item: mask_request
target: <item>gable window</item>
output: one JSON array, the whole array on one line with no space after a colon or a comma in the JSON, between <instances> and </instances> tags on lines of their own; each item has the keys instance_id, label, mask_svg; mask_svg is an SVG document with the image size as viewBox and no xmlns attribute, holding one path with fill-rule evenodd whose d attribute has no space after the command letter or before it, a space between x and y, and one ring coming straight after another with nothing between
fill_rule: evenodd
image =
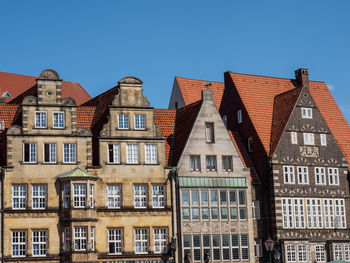
<instances>
[{"instance_id":1,"label":"gable window","mask_svg":"<svg viewBox=\"0 0 350 263\"><path fill-rule=\"evenodd\" d=\"M47 113L44 111L36 111L35 114L35 128L46 128L47 126Z\"/></svg>"},{"instance_id":2,"label":"gable window","mask_svg":"<svg viewBox=\"0 0 350 263\"><path fill-rule=\"evenodd\" d=\"M56 143L45 143L44 146L44 162L47 163L56 163L57 160L56 155Z\"/></svg>"},{"instance_id":3,"label":"gable window","mask_svg":"<svg viewBox=\"0 0 350 263\"><path fill-rule=\"evenodd\" d=\"M157 145L155 144L146 144L145 147L145 163L148 164L156 164L158 162L157 157Z\"/></svg>"},{"instance_id":4,"label":"gable window","mask_svg":"<svg viewBox=\"0 0 350 263\"><path fill-rule=\"evenodd\" d=\"M134 207L137 208L146 208L147 206L147 186L145 185L134 185Z\"/></svg>"},{"instance_id":5,"label":"gable window","mask_svg":"<svg viewBox=\"0 0 350 263\"><path fill-rule=\"evenodd\" d=\"M64 112L62 111L58 112L53 112L53 128L64 128Z\"/></svg>"},{"instance_id":6,"label":"gable window","mask_svg":"<svg viewBox=\"0 0 350 263\"><path fill-rule=\"evenodd\" d=\"M214 123L205 123L205 130L206 142L209 143L214 143Z\"/></svg>"},{"instance_id":7,"label":"gable window","mask_svg":"<svg viewBox=\"0 0 350 263\"><path fill-rule=\"evenodd\" d=\"M138 145L139 144L127 144L127 163L131 164L135 164L139 163Z\"/></svg>"},{"instance_id":8,"label":"gable window","mask_svg":"<svg viewBox=\"0 0 350 263\"><path fill-rule=\"evenodd\" d=\"M109 254L121 254L122 252L122 237L123 237L122 233L122 229L109 229L108 232L108 240L109 250Z\"/></svg>"},{"instance_id":9,"label":"gable window","mask_svg":"<svg viewBox=\"0 0 350 263\"><path fill-rule=\"evenodd\" d=\"M135 114L134 119L135 117L135 129L145 129L145 115L143 114Z\"/></svg>"},{"instance_id":10,"label":"gable window","mask_svg":"<svg viewBox=\"0 0 350 263\"><path fill-rule=\"evenodd\" d=\"M298 183L301 184L307 184L309 183L308 176L308 167L303 166L299 166L298 168L297 166L298 179Z\"/></svg>"},{"instance_id":11,"label":"gable window","mask_svg":"<svg viewBox=\"0 0 350 263\"><path fill-rule=\"evenodd\" d=\"M129 115L127 114L118 114L118 128L121 129L129 129Z\"/></svg>"},{"instance_id":12,"label":"gable window","mask_svg":"<svg viewBox=\"0 0 350 263\"><path fill-rule=\"evenodd\" d=\"M248 146L248 150L249 152L253 152L253 138L251 137L249 137L247 142Z\"/></svg>"},{"instance_id":13,"label":"gable window","mask_svg":"<svg viewBox=\"0 0 350 263\"><path fill-rule=\"evenodd\" d=\"M86 184L74 184L73 187L73 200L74 208L85 208L86 206Z\"/></svg>"},{"instance_id":14,"label":"gable window","mask_svg":"<svg viewBox=\"0 0 350 263\"><path fill-rule=\"evenodd\" d=\"M75 251L83 251L87 250L87 227L74 227L74 247Z\"/></svg>"},{"instance_id":15,"label":"gable window","mask_svg":"<svg viewBox=\"0 0 350 263\"><path fill-rule=\"evenodd\" d=\"M24 143L23 146L23 162L28 163L36 163L37 159L37 147L36 143Z\"/></svg>"},{"instance_id":16,"label":"gable window","mask_svg":"<svg viewBox=\"0 0 350 263\"><path fill-rule=\"evenodd\" d=\"M46 254L46 248L47 232L42 230L36 230L32 232L33 236L33 244L32 242L33 248L33 256L45 256Z\"/></svg>"},{"instance_id":17,"label":"gable window","mask_svg":"<svg viewBox=\"0 0 350 263\"><path fill-rule=\"evenodd\" d=\"M284 183L287 184L293 184L295 183L294 176L294 167L292 166L283 166L283 171Z\"/></svg>"},{"instance_id":18,"label":"gable window","mask_svg":"<svg viewBox=\"0 0 350 263\"><path fill-rule=\"evenodd\" d=\"M304 144L307 145L314 145L314 134L312 133L303 133L304 140Z\"/></svg>"},{"instance_id":19,"label":"gable window","mask_svg":"<svg viewBox=\"0 0 350 263\"><path fill-rule=\"evenodd\" d=\"M321 146L326 146L327 145L327 141L326 134L320 134L320 138Z\"/></svg>"},{"instance_id":20,"label":"gable window","mask_svg":"<svg viewBox=\"0 0 350 263\"><path fill-rule=\"evenodd\" d=\"M240 124L242 123L242 110L238 110L237 113L237 123Z\"/></svg>"},{"instance_id":21,"label":"gable window","mask_svg":"<svg viewBox=\"0 0 350 263\"><path fill-rule=\"evenodd\" d=\"M12 208L15 209L25 209L26 207L26 185L13 185L12 188Z\"/></svg>"},{"instance_id":22,"label":"gable window","mask_svg":"<svg viewBox=\"0 0 350 263\"><path fill-rule=\"evenodd\" d=\"M43 185L33 185L32 188L32 208L35 209L45 209L46 205L46 187Z\"/></svg>"},{"instance_id":23,"label":"gable window","mask_svg":"<svg viewBox=\"0 0 350 263\"><path fill-rule=\"evenodd\" d=\"M339 185L339 179L338 168L328 168L328 173L329 185Z\"/></svg>"},{"instance_id":24,"label":"gable window","mask_svg":"<svg viewBox=\"0 0 350 263\"><path fill-rule=\"evenodd\" d=\"M111 163L120 163L120 144L108 144L108 162Z\"/></svg>"},{"instance_id":25,"label":"gable window","mask_svg":"<svg viewBox=\"0 0 350 263\"><path fill-rule=\"evenodd\" d=\"M302 116L302 118L312 119L312 108L301 108Z\"/></svg>"},{"instance_id":26,"label":"gable window","mask_svg":"<svg viewBox=\"0 0 350 263\"><path fill-rule=\"evenodd\" d=\"M63 162L66 163L75 163L76 161L76 144L72 143L68 143L70 144L63 144L63 150L64 148L63 157Z\"/></svg>"},{"instance_id":27,"label":"gable window","mask_svg":"<svg viewBox=\"0 0 350 263\"><path fill-rule=\"evenodd\" d=\"M212 155L207 155L206 158L206 170L209 171L216 171L216 156Z\"/></svg>"},{"instance_id":28,"label":"gable window","mask_svg":"<svg viewBox=\"0 0 350 263\"><path fill-rule=\"evenodd\" d=\"M223 171L232 171L232 156L222 156L222 167Z\"/></svg>"},{"instance_id":29,"label":"gable window","mask_svg":"<svg viewBox=\"0 0 350 263\"><path fill-rule=\"evenodd\" d=\"M190 170L195 171L200 171L200 156L198 155L190 155Z\"/></svg>"},{"instance_id":30,"label":"gable window","mask_svg":"<svg viewBox=\"0 0 350 263\"><path fill-rule=\"evenodd\" d=\"M146 228L138 228L140 229L135 229L135 236L134 234L135 240L135 254L144 254L148 253L148 229Z\"/></svg>"},{"instance_id":31,"label":"gable window","mask_svg":"<svg viewBox=\"0 0 350 263\"><path fill-rule=\"evenodd\" d=\"M167 249L167 233L166 228L155 228L154 231L154 252L157 253L165 253Z\"/></svg>"},{"instance_id":32,"label":"gable window","mask_svg":"<svg viewBox=\"0 0 350 263\"><path fill-rule=\"evenodd\" d=\"M315 167L315 180L316 184L324 185L326 184L326 180L325 169L324 167Z\"/></svg>"},{"instance_id":33,"label":"gable window","mask_svg":"<svg viewBox=\"0 0 350 263\"><path fill-rule=\"evenodd\" d=\"M22 257L26 256L26 231L22 231L22 230L20 231L12 231L12 257Z\"/></svg>"},{"instance_id":34,"label":"gable window","mask_svg":"<svg viewBox=\"0 0 350 263\"><path fill-rule=\"evenodd\" d=\"M164 208L165 206L165 186L163 185L153 185L152 188L152 207L155 208Z\"/></svg>"},{"instance_id":35,"label":"gable window","mask_svg":"<svg viewBox=\"0 0 350 263\"><path fill-rule=\"evenodd\" d=\"M108 185L107 188L107 204L108 208L120 208L121 206L121 186L119 185Z\"/></svg>"},{"instance_id":36,"label":"gable window","mask_svg":"<svg viewBox=\"0 0 350 263\"><path fill-rule=\"evenodd\" d=\"M297 144L297 133L295 132L291 132L291 143L293 144Z\"/></svg>"}]
</instances>

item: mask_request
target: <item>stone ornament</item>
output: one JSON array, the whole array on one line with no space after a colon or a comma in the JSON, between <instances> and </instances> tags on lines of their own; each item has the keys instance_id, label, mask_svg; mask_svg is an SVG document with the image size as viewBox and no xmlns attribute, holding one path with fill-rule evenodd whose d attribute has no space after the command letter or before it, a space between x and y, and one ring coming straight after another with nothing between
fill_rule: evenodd
<instances>
[{"instance_id":1,"label":"stone ornament","mask_svg":"<svg viewBox=\"0 0 350 263\"><path fill-rule=\"evenodd\" d=\"M60 79L58 73L55 71L51 69L45 69L47 70L43 70L40 75L39 78L40 79L57 80L59 80Z\"/></svg>"},{"instance_id":2,"label":"stone ornament","mask_svg":"<svg viewBox=\"0 0 350 263\"><path fill-rule=\"evenodd\" d=\"M90 130L91 129L89 129L85 127L81 127L77 129L77 135L80 136L92 136L92 134Z\"/></svg>"},{"instance_id":3,"label":"stone ornament","mask_svg":"<svg viewBox=\"0 0 350 263\"><path fill-rule=\"evenodd\" d=\"M35 105L37 104L37 100L36 97L32 96L28 96L24 98L22 102L22 105Z\"/></svg>"},{"instance_id":4,"label":"stone ornament","mask_svg":"<svg viewBox=\"0 0 350 263\"><path fill-rule=\"evenodd\" d=\"M319 156L319 148L315 146L299 146L300 148L300 153L302 157L311 157L318 158Z\"/></svg>"},{"instance_id":5,"label":"stone ornament","mask_svg":"<svg viewBox=\"0 0 350 263\"><path fill-rule=\"evenodd\" d=\"M20 126L16 125L12 125L12 126L8 128L7 133L9 135L20 135L22 132L22 130Z\"/></svg>"},{"instance_id":6,"label":"stone ornament","mask_svg":"<svg viewBox=\"0 0 350 263\"><path fill-rule=\"evenodd\" d=\"M75 106L77 105L74 99L70 97L65 97L67 98L64 98L62 102L62 106Z\"/></svg>"}]
</instances>

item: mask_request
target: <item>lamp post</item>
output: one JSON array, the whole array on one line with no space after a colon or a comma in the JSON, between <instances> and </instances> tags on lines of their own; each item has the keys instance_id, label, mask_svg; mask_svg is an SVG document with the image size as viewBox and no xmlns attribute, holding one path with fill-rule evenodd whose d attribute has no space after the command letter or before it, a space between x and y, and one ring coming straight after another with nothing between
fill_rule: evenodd
<instances>
[{"instance_id":1,"label":"lamp post","mask_svg":"<svg viewBox=\"0 0 350 263\"><path fill-rule=\"evenodd\" d=\"M268 250L269 254L269 263L272 263L271 255L274 247L274 242L271 238L270 235L265 242L265 247L267 252Z\"/></svg>"},{"instance_id":2,"label":"lamp post","mask_svg":"<svg viewBox=\"0 0 350 263\"><path fill-rule=\"evenodd\" d=\"M279 263L280 262L281 254L278 249L277 249L274 254L274 259L276 263Z\"/></svg>"}]
</instances>

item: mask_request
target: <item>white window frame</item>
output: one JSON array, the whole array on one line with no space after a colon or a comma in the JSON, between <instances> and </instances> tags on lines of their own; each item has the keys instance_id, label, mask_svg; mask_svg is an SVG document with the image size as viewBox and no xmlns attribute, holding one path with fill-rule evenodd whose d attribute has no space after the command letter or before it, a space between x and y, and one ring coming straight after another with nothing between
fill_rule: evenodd
<instances>
[{"instance_id":1,"label":"white window frame","mask_svg":"<svg viewBox=\"0 0 350 263\"><path fill-rule=\"evenodd\" d=\"M303 133L304 145L312 145L316 144L314 142L314 133Z\"/></svg>"},{"instance_id":2,"label":"white window frame","mask_svg":"<svg viewBox=\"0 0 350 263\"><path fill-rule=\"evenodd\" d=\"M25 142L23 144L23 163L36 163L37 161L37 143L33 143ZM25 145L28 144L29 146L29 152L28 161L25 160Z\"/></svg>"},{"instance_id":3,"label":"white window frame","mask_svg":"<svg viewBox=\"0 0 350 263\"><path fill-rule=\"evenodd\" d=\"M5 130L5 121L4 120L0 120L0 130Z\"/></svg>"},{"instance_id":4,"label":"white window frame","mask_svg":"<svg viewBox=\"0 0 350 263\"><path fill-rule=\"evenodd\" d=\"M46 207L46 186L44 185L32 185L32 209L45 209ZM38 205L35 205L36 204Z\"/></svg>"},{"instance_id":5,"label":"white window frame","mask_svg":"<svg viewBox=\"0 0 350 263\"><path fill-rule=\"evenodd\" d=\"M154 253L158 254L161 253L166 253L167 251L167 229L165 228L154 228Z\"/></svg>"},{"instance_id":6,"label":"white window frame","mask_svg":"<svg viewBox=\"0 0 350 263\"><path fill-rule=\"evenodd\" d=\"M46 256L47 248L47 231L45 230L33 230L32 233L32 253L33 257L37 257ZM38 246L36 249L35 246Z\"/></svg>"},{"instance_id":7,"label":"white window frame","mask_svg":"<svg viewBox=\"0 0 350 263\"><path fill-rule=\"evenodd\" d=\"M295 184L295 171L294 166L283 166L283 172L284 184Z\"/></svg>"},{"instance_id":8,"label":"white window frame","mask_svg":"<svg viewBox=\"0 0 350 263\"><path fill-rule=\"evenodd\" d=\"M35 128L47 128L47 112L45 111L35 111L34 115L35 117L34 124L35 122ZM37 115L37 114L39 114L39 120Z\"/></svg>"},{"instance_id":9,"label":"white window frame","mask_svg":"<svg viewBox=\"0 0 350 263\"><path fill-rule=\"evenodd\" d=\"M43 146L43 162L46 163L56 163L57 161L57 144L55 143L44 143ZM45 146L48 145L48 156L49 160L47 161L46 162L45 156L46 150Z\"/></svg>"},{"instance_id":10,"label":"white window frame","mask_svg":"<svg viewBox=\"0 0 350 263\"><path fill-rule=\"evenodd\" d=\"M320 134L320 142L321 146L327 146L327 135L325 134Z\"/></svg>"},{"instance_id":11,"label":"white window frame","mask_svg":"<svg viewBox=\"0 0 350 263\"><path fill-rule=\"evenodd\" d=\"M326 168L324 167L316 167L314 168L315 178L315 184L318 185L326 185Z\"/></svg>"},{"instance_id":12,"label":"white window frame","mask_svg":"<svg viewBox=\"0 0 350 263\"><path fill-rule=\"evenodd\" d=\"M95 227L91 226L90 229L90 242L91 250L94 251L95 249Z\"/></svg>"},{"instance_id":13,"label":"white window frame","mask_svg":"<svg viewBox=\"0 0 350 263\"><path fill-rule=\"evenodd\" d=\"M112 255L118 255L122 254L123 244L123 230L120 228L114 228L112 229L108 229L108 253ZM114 252L112 252L110 251L111 243L114 247Z\"/></svg>"},{"instance_id":14,"label":"white window frame","mask_svg":"<svg viewBox=\"0 0 350 263\"><path fill-rule=\"evenodd\" d=\"M293 204L294 216L293 221L294 219L294 225L296 229L304 229L306 226L306 222L304 206L304 199L302 198L293 198Z\"/></svg>"},{"instance_id":15,"label":"white window frame","mask_svg":"<svg viewBox=\"0 0 350 263\"><path fill-rule=\"evenodd\" d=\"M125 114L121 113L122 114L118 114L118 129L125 129L125 130L129 129L129 114Z\"/></svg>"},{"instance_id":16,"label":"white window frame","mask_svg":"<svg viewBox=\"0 0 350 263\"><path fill-rule=\"evenodd\" d=\"M77 251L86 251L87 249L87 243L88 233L87 227L83 226L78 226L74 227L74 250Z\"/></svg>"},{"instance_id":17,"label":"white window frame","mask_svg":"<svg viewBox=\"0 0 350 263\"><path fill-rule=\"evenodd\" d=\"M291 144L297 144L298 143L297 136L297 132L291 132Z\"/></svg>"},{"instance_id":18,"label":"white window frame","mask_svg":"<svg viewBox=\"0 0 350 263\"><path fill-rule=\"evenodd\" d=\"M325 245L316 245L315 248L315 258L317 263L322 262L326 262L326 254Z\"/></svg>"},{"instance_id":19,"label":"white window frame","mask_svg":"<svg viewBox=\"0 0 350 263\"><path fill-rule=\"evenodd\" d=\"M57 129L61 129L65 128L65 115L64 111L53 111L52 114L52 122L53 128ZM56 118L57 115L57 120Z\"/></svg>"},{"instance_id":20,"label":"white window frame","mask_svg":"<svg viewBox=\"0 0 350 263\"><path fill-rule=\"evenodd\" d=\"M107 207L110 208L120 208L121 206L121 196L122 198L121 189L121 185L119 184L109 184L111 185L107 185Z\"/></svg>"},{"instance_id":21,"label":"white window frame","mask_svg":"<svg viewBox=\"0 0 350 263\"><path fill-rule=\"evenodd\" d=\"M146 118L145 114L134 114L134 126L135 130L145 130L146 128Z\"/></svg>"},{"instance_id":22,"label":"white window frame","mask_svg":"<svg viewBox=\"0 0 350 263\"><path fill-rule=\"evenodd\" d=\"M27 189L26 185L14 184L16 185L12 185L12 209L20 210L22 209L26 209L27 205ZM18 208L15 201L15 200L18 200ZM16 194L17 193L19 194Z\"/></svg>"},{"instance_id":23,"label":"white window frame","mask_svg":"<svg viewBox=\"0 0 350 263\"><path fill-rule=\"evenodd\" d=\"M200 171L201 169L200 155L190 155L189 160L190 158L190 170L193 171Z\"/></svg>"},{"instance_id":24,"label":"white window frame","mask_svg":"<svg viewBox=\"0 0 350 263\"><path fill-rule=\"evenodd\" d=\"M135 254L147 254L148 252L148 230L149 232L148 228L135 228L134 231L134 242Z\"/></svg>"},{"instance_id":25,"label":"white window frame","mask_svg":"<svg viewBox=\"0 0 350 263\"><path fill-rule=\"evenodd\" d=\"M289 262L296 262L297 256L297 246L293 244L288 244L288 246L287 244L285 248L286 250L286 261Z\"/></svg>"},{"instance_id":26,"label":"white window frame","mask_svg":"<svg viewBox=\"0 0 350 263\"><path fill-rule=\"evenodd\" d=\"M134 185L134 208L147 208L147 185L141 184L137 185Z\"/></svg>"},{"instance_id":27,"label":"white window frame","mask_svg":"<svg viewBox=\"0 0 350 263\"><path fill-rule=\"evenodd\" d=\"M302 106L301 111L302 118L311 119L312 119L312 108L309 108L303 107Z\"/></svg>"},{"instance_id":28,"label":"white window frame","mask_svg":"<svg viewBox=\"0 0 350 263\"><path fill-rule=\"evenodd\" d=\"M148 164L157 164L158 162L157 144L145 144L145 163Z\"/></svg>"},{"instance_id":29,"label":"white window frame","mask_svg":"<svg viewBox=\"0 0 350 263\"><path fill-rule=\"evenodd\" d=\"M163 185L152 185L152 207L155 208L164 208L165 206L165 186Z\"/></svg>"},{"instance_id":30,"label":"white window frame","mask_svg":"<svg viewBox=\"0 0 350 263\"><path fill-rule=\"evenodd\" d=\"M85 184L73 184L73 192L72 190L73 196L73 207L76 208L85 208L87 203L87 190L88 192L87 185Z\"/></svg>"},{"instance_id":31,"label":"white window frame","mask_svg":"<svg viewBox=\"0 0 350 263\"><path fill-rule=\"evenodd\" d=\"M222 170L225 171L232 171L233 167L232 156L228 155L223 155L222 158Z\"/></svg>"},{"instance_id":32,"label":"white window frame","mask_svg":"<svg viewBox=\"0 0 350 263\"><path fill-rule=\"evenodd\" d=\"M77 156L76 156L77 151L77 147L76 143L64 143L63 146L63 163L76 163Z\"/></svg>"},{"instance_id":33,"label":"white window frame","mask_svg":"<svg viewBox=\"0 0 350 263\"><path fill-rule=\"evenodd\" d=\"M24 257L26 256L27 244L27 231L23 230L12 230L11 237L11 253L12 257ZM14 246L15 247L17 247L16 251L18 251L18 254L13 253L15 252Z\"/></svg>"},{"instance_id":34,"label":"white window frame","mask_svg":"<svg viewBox=\"0 0 350 263\"><path fill-rule=\"evenodd\" d=\"M120 153L120 144L118 143L107 144L107 149L108 157L107 155L108 161L108 163L119 163L121 162ZM112 161L111 158L110 151L112 151Z\"/></svg>"},{"instance_id":35,"label":"white window frame","mask_svg":"<svg viewBox=\"0 0 350 263\"><path fill-rule=\"evenodd\" d=\"M329 185L339 185L339 170L338 168L328 167L328 179Z\"/></svg>"},{"instance_id":36,"label":"white window frame","mask_svg":"<svg viewBox=\"0 0 350 263\"><path fill-rule=\"evenodd\" d=\"M282 214L283 228L286 229L290 229L294 228L294 224L293 205L293 199L291 198L283 198L281 199L282 207Z\"/></svg>"},{"instance_id":37,"label":"white window frame","mask_svg":"<svg viewBox=\"0 0 350 263\"><path fill-rule=\"evenodd\" d=\"M297 166L297 172L298 184L309 184L309 178L308 167L306 166Z\"/></svg>"},{"instance_id":38,"label":"white window frame","mask_svg":"<svg viewBox=\"0 0 350 263\"><path fill-rule=\"evenodd\" d=\"M298 254L298 262L308 262L308 258L309 250L307 245L305 244L300 244L297 246Z\"/></svg>"},{"instance_id":39,"label":"white window frame","mask_svg":"<svg viewBox=\"0 0 350 263\"><path fill-rule=\"evenodd\" d=\"M126 145L127 159L127 163L130 164L138 164L139 162L139 145L137 144L128 144Z\"/></svg>"},{"instance_id":40,"label":"white window frame","mask_svg":"<svg viewBox=\"0 0 350 263\"><path fill-rule=\"evenodd\" d=\"M240 108L237 112L237 123L240 124L243 122L242 114L242 110Z\"/></svg>"},{"instance_id":41,"label":"white window frame","mask_svg":"<svg viewBox=\"0 0 350 263\"><path fill-rule=\"evenodd\" d=\"M95 199L94 196L94 188L95 190L94 184L89 184L89 203L90 207L89 205L90 208L94 208Z\"/></svg>"}]
</instances>

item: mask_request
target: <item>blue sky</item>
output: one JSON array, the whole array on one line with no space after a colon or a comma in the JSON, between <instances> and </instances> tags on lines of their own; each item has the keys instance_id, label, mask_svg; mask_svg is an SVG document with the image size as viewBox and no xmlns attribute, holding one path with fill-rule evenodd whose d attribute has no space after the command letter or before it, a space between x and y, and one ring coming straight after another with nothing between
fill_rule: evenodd
<instances>
[{"instance_id":1,"label":"blue sky","mask_svg":"<svg viewBox=\"0 0 350 263\"><path fill-rule=\"evenodd\" d=\"M37 76L45 68L54 68L63 79L80 82L92 96L96 95L112 87L122 78L129 75L137 76L144 81L144 91L154 107L167 108L174 77L178 76L217 81L223 81L223 73L229 70L234 72L291 78L294 78L294 70L301 67L309 67L310 79L324 81L331 87L333 95L348 121L350 121L350 86L347 78L350 72L350 17L347 13L350 9L350 1L345 0L331 1L312 0L276 1L241 1L233 0L211 1L151 1L86 0L52 1L19 1L13 0L0 2L0 22L1 26L0 49L0 71Z\"/></svg>"}]
</instances>

